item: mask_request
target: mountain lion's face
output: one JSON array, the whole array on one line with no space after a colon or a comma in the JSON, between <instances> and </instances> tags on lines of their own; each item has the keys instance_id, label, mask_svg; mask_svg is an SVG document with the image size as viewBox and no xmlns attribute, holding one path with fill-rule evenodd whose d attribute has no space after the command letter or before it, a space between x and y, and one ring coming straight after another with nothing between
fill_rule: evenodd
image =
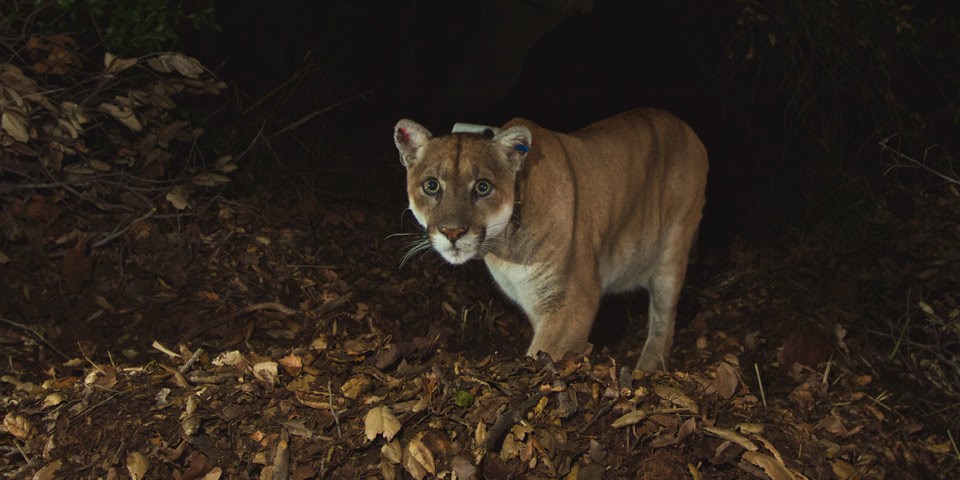
<instances>
[{"instance_id":1,"label":"mountain lion's face","mask_svg":"<svg viewBox=\"0 0 960 480\"><path fill-rule=\"evenodd\" d=\"M433 248L451 264L461 264L471 259L481 257L495 245L496 239L510 223L514 205L514 190L516 175L529 144L529 131L523 127L521 131L503 131L490 140L479 134L454 134L433 139L427 130L411 121L403 119L396 127L395 138L403 162L407 169L407 190L410 208L418 222L424 229Z\"/></svg>"}]
</instances>

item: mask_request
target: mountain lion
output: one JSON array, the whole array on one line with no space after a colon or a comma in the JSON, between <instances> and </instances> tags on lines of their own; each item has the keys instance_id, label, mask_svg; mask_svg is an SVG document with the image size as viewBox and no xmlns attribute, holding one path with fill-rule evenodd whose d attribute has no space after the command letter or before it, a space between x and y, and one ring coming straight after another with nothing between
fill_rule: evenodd
<instances>
[{"instance_id":1,"label":"mountain lion","mask_svg":"<svg viewBox=\"0 0 960 480\"><path fill-rule=\"evenodd\" d=\"M482 257L499 287L525 310L534 332L528 355L545 352L558 361L568 350L579 354L585 347L602 295L644 287L650 294L647 338L636 368L648 371L667 368L673 338L677 302L705 200L705 187L708 167L706 149L690 127L669 113L653 109L638 109L609 118L570 134L553 132L521 118L510 121L492 137L477 133L455 133L434 138L425 127L405 118L394 126L395 142L406 170L409 208L426 232L424 239L409 250L408 256L431 246L452 265Z\"/></svg>"}]
</instances>

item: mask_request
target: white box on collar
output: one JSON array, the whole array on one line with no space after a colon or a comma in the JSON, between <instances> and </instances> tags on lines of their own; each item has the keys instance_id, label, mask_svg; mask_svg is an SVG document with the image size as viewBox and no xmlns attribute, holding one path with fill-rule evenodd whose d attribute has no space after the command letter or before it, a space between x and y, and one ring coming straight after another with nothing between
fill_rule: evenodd
<instances>
[{"instance_id":1,"label":"white box on collar","mask_svg":"<svg viewBox=\"0 0 960 480\"><path fill-rule=\"evenodd\" d=\"M497 127L459 122L454 124L451 134L452 133L478 133L483 134L488 131L492 132L494 134L499 133L501 129Z\"/></svg>"}]
</instances>

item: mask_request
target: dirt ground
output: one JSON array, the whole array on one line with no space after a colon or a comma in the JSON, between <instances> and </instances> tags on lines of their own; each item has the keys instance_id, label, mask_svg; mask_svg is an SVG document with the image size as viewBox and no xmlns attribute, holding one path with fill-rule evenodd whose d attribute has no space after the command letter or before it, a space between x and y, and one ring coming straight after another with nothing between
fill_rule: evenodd
<instances>
[{"instance_id":1,"label":"dirt ground","mask_svg":"<svg viewBox=\"0 0 960 480\"><path fill-rule=\"evenodd\" d=\"M479 261L454 269L430 252L398 268L407 244L391 234L414 229L404 207L398 167L387 143L382 158L370 159L369 171L387 171L354 195L268 187L246 196L210 198L188 215L168 210L138 222L111 243L97 248L70 248L53 255L28 243L4 245L7 262L0 267L0 351L4 360L0 473L9 478L299 478L642 478L771 478L850 479L957 478L957 387L936 361L910 368L922 345L896 344L897 331L877 331L877 318L907 319L955 317L960 230L943 215L957 211L958 193L947 188L930 192L912 206L864 222L870 229L799 233L765 241L738 240L721 260L693 266L683 296L672 371L648 375L630 370L639 354L646 301L642 293L606 301L595 325L592 353L554 363L522 357L531 332L521 312L504 300ZM110 230L111 217L92 218L89 230ZM289 178L322 174L294 171Z\"/></svg>"}]
</instances>

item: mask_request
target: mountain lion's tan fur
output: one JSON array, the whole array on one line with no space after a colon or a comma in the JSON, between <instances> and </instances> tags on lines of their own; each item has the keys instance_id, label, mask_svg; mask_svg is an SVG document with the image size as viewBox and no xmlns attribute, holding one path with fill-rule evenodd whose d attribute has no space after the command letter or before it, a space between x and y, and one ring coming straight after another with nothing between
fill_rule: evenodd
<instances>
[{"instance_id":1,"label":"mountain lion's tan fur","mask_svg":"<svg viewBox=\"0 0 960 480\"><path fill-rule=\"evenodd\" d=\"M425 128L409 120L399 121L393 134L407 172L407 189L410 207L433 247L450 263L458 264L481 257L501 289L524 309L535 331L527 355L544 351L557 360L567 351L580 352L585 347L602 294L628 291L643 287L650 293L647 339L636 367L649 371L666 368L673 338L676 306L705 199L704 194L708 166L706 150L691 128L671 114L653 109L638 109L609 118L570 134L556 133L523 119L513 119L492 139L473 133L457 133L434 138Z\"/></svg>"}]
</instances>

